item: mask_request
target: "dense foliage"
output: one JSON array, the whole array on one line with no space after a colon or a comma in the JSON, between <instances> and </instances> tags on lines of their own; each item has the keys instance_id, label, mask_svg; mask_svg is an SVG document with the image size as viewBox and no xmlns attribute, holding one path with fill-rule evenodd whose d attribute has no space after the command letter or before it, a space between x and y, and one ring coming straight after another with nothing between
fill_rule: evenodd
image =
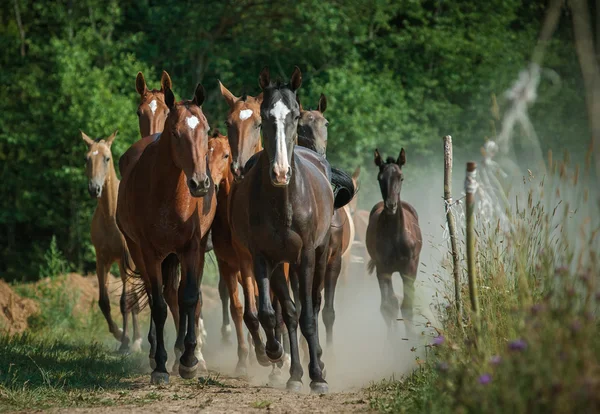
<instances>
[{"instance_id":1,"label":"dense foliage","mask_svg":"<svg viewBox=\"0 0 600 414\"><path fill-rule=\"evenodd\" d=\"M53 235L73 268L80 270L92 270L94 257L88 229L95 202L86 193L83 158L85 147L78 134L79 128L92 136L107 136L117 127L120 132L114 147L115 159L139 136L136 115L135 74L143 70L150 87L157 87L161 69L169 71L179 97L190 97L196 82L202 82L209 93L204 107L211 126L222 126L226 107L218 92L217 78L236 93L258 93L257 76L262 66L268 63L273 72L286 77L297 64L305 76L300 94L305 106L315 106L320 92L327 94L330 126L330 158L345 169L369 163L373 146L394 153L403 145L417 165L438 158L439 136L451 132L460 151L476 151L485 136L493 133L490 123L490 97L494 92L500 97L527 62L538 33L546 6L545 1L496 0L455 2L402 0L313 0L299 1L249 0L217 2L169 0L49 1L9 0L0 5L0 180L0 276L7 279L35 279ZM557 76L544 77L532 118L545 147L585 147L589 139L580 75L569 24L563 24L553 38L546 55L545 67Z\"/></svg>"}]
</instances>

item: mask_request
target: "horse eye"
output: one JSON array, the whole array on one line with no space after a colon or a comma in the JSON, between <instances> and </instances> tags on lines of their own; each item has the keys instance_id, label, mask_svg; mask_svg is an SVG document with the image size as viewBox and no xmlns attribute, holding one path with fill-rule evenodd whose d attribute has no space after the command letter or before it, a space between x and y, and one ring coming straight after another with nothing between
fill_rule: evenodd
<instances>
[{"instance_id":1,"label":"horse eye","mask_svg":"<svg viewBox=\"0 0 600 414\"><path fill-rule=\"evenodd\" d=\"M256 128L259 129L260 129L262 125L263 124L259 123Z\"/></svg>"},{"instance_id":2,"label":"horse eye","mask_svg":"<svg viewBox=\"0 0 600 414\"><path fill-rule=\"evenodd\" d=\"M325 127L328 127L329 126L329 122L326 122L325 125Z\"/></svg>"},{"instance_id":3,"label":"horse eye","mask_svg":"<svg viewBox=\"0 0 600 414\"><path fill-rule=\"evenodd\" d=\"M224 157L225 159L229 158L229 154L225 154Z\"/></svg>"},{"instance_id":4,"label":"horse eye","mask_svg":"<svg viewBox=\"0 0 600 414\"><path fill-rule=\"evenodd\" d=\"M109 162L110 161L110 157L105 157L105 162Z\"/></svg>"}]
</instances>

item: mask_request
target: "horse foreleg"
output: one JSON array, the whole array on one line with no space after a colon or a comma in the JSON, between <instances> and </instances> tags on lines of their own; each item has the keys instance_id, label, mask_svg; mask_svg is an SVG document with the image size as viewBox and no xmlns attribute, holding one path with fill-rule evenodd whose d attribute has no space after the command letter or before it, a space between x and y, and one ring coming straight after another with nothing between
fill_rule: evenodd
<instances>
[{"instance_id":1,"label":"horse foreleg","mask_svg":"<svg viewBox=\"0 0 600 414\"><path fill-rule=\"evenodd\" d=\"M217 259L218 266L219 270L219 278L218 289L221 302L222 306L222 328L221 326L222 342L225 343L230 343L231 328L230 324L229 311L229 303L230 295L226 279L229 276L223 273L227 270L223 267L227 265L221 260Z\"/></svg>"},{"instance_id":2,"label":"horse foreleg","mask_svg":"<svg viewBox=\"0 0 600 414\"><path fill-rule=\"evenodd\" d=\"M392 281L392 273L385 273L381 272L377 268L377 277L379 284L381 296L381 300L380 311L388 328L388 333L391 333L396 325L396 320L398 315L399 307L398 300L394 292Z\"/></svg>"},{"instance_id":3,"label":"horse foreleg","mask_svg":"<svg viewBox=\"0 0 600 414\"><path fill-rule=\"evenodd\" d=\"M123 320L123 324L121 340L121 345L119 351L125 353L129 352L129 347L128 326L129 311L128 300L128 289L127 278L126 273L121 260L118 261L119 269L122 282L122 292L120 300L120 309L122 316Z\"/></svg>"},{"instance_id":4,"label":"horse foreleg","mask_svg":"<svg viewBox=\"0 0 600 414\"><path fill-rule=\"evenodd\" d=\"M283 348L281 344L277 339L275 335L276 319L276 314L271 302L271 296L270 283L269 279L273 270L273 266L261 255L257 255L253 257L254 268L254 272L257 283L259 296L259 319L265 333L267 339L265 348L267 356L272 363L279 362L283 357Z\"/></svg>"},{"instance_id":5,"label":"horse foreleg","mask_svg":"<svg viewBox=\"0 0 600 414\"><path fill-rule=\"evenodd\" d=\"M110 300L107 287L108 275L111 263L108 262L101 257L97 257L96 262L96 270L99 287L99 306L108 324L109 332L119 341L121 341L124 332L118 327L112 318Z\"/></svg>"},{"instance_id":6,"label":"horse foreleg","mask_svg":"<svg viewBox=\"0 0 600 414\"><path fill-rule=\"evenodd\" d=\"M315 249L302 249L300 263L296 266L299 284L299 294L302 305L300 316L300 325L302 333L308 342L310 358L309 369L309 373L311 380L311 389L315 392L323 393L327 392L328 387L322 375L322 370L319 364L317 326L315 318L315 309L313 305L313 282L315 274Z\"/></svg>"},{"instance_id":7,"label":"horse foreleg","mask_svg":"<svg viewBox=\"0 0 600 414\"><path fill-rule=\"evenodd\" d=\"M328 263L325 275L324 288L325 299L323 313L323 319L326 330L326 340L327 346L331 346L333 341L333 325L335 321L335 311L334 307L336 286L339 279L342 267L342 258L340 254L335 254Z\"/></svg>"},{"instance_id":8,"label":"horse foreleg","mask_svg":"<svg viewBox=\"0 0 600 414\"><path fill-rule=\"evenodd\" d=\"M413 314L414 305L415 287L414 287L416 276L416 270L413 274L401 275L403 282L403 296L401 308L402 314L404 320L407 336L414 336L415 334Z\"/></svg>"},{"instance_id":9,"label":"horse foreleg","mask_svg":"<svg viewBox=\"0 0 600 414\"><path fill-rule=\"evenodd\" d=\"M281 305L282 317L285 323L288 332L290 352L291 356L290 377L287 383L287 389L298 392L302 390L302 381L303 371L299 356L298 339L297 331L298 325L298 316L296 308L291 298L287 282L281 273L276 269L273 274L272 279L272 287Z\"/></svg>"},{"instance_id":10,"label":"horse foreleg","mask_svg":"<svg viewBox=\"0 0 600 414\"><path fill-rule=\"evenodd\" d=\"M151 329L151 334L154 329L156 339L155 362L156 366L151 375L151 383L156 384L168 383L169 379L169 375L166 368L167 356L164 341L164 327L167 317L167 306L163 294L163 287L161 270L159 262L151 258L146 261L146 268L151 285L152 298L151 303L151 314L154 325Z\"/></svg>"},{"instance_id":11,"label":"horse foreleg","mask_svg":"<svg viewBox=\"0 0 600 414\"><path fill-rule=\"evenodd\" d=\"M243 306L238 295L238 271L227 263L223 261L219 261L219 266L222 280L226 283L226 290L229 295L229 299L231 300L230 311L235 326L238 345L238 361L236 369L236 375L246 375L247 371L247 360L249 351L242 325L243 321ZM229 309L223 309L228 313L229 313Z\"/></svg>"},{"instance_id":12,"label":"horse foreleg","mask_svg":"<svg viewBox=\"0 0 600 414\"><path fill-rule=\"evenodd\" d=\"M250 333L254 345L257 362L262 366L271 366L271 362L266 354L265 347L260 336L260 323L258 315L255 292L255 287L253 273L253 264L252 257L239 251L238 256L240 263L240 269L242 280L242 285L245 303L243 319Z\"/></svg>"},{"instance_id":13,"label":"horse foreleg","mask_svg":"<svg viewBox=\"0 0 600 414\"><path fill-rule=\"evenodd\" d=\"M164 289L164 297L173 317L176 333L176 339L174 347L175 356L171 372L176 374L179 370L179 361L184 349L185 320L182 321L178 300L178 291L180 283L179 266L179 259L176 254L172 253L165 257L161 264L161 271Z\"/></svg>"}]
</instances>

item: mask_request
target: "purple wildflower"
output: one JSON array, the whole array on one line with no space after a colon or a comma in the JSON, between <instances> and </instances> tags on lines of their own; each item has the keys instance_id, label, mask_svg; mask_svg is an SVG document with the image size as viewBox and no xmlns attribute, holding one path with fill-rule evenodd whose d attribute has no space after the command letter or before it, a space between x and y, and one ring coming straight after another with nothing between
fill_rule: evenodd
<instances>
[{"instance_id":1,"label":"purple wildflower","mask_svg":"<svg viewBox=\"0 0 600 414\"><path fill-rule=\"evenodd\" d=\"M437 367L438 370L444 372L448 371L449 367L448 363L446 362L438 362Z\"/></svg>"},{"instance_id":2,"label":"purple wildflower","mask_svg":"<svg viewBox=\"0 0 600 414\"><path fill-rule=\"evenodd\" d=\"M501 356L497 355L495 355L490 358L490 364L493 365L499 365L502 361L502 360Z\"/></svg>"},{"instance_id":3,"label":"purple wildflower","mask_svg":"<svg viewBox=\"0 0 600 414\"><path fill-rule=\"evenodd\" d=\"M486 374L481 375L478 380L480 384L485 385L489 384L492 380L492 379L491 375L486 373Z\"/></svg>"},{"instance_id":4,"label":"purple wildflower","mask_svg":"<svg viewBox=\"0 0 600 414\"><path fill-rule=\"evenodd\" d=\"M444 336L442 335L440 335L434 338L433 339L432 345L434 346L438 346L443 344L445 340Z\"/></svg>"},{"instance_id":5,"label":"purple wildflower","mask_svg":"<svg viewBox=\"0 0 600 414\"><path fill-rule=\"evenodd\" d=\"M571 323L570 328L573 333L580 331L581 327L581 323L579 320L575 320Z\"/></svg>"},{"instance_id":6,"label":"purple wildflower","mask_svg":"<svg viewBox=\"0 0 600 414\"><path fill-rule=\"evenodd\" d=\"M527 343L522 339L512 340L508 345L508 348L513 351L521 351L526 349L527 347Z\"/></svg>"}]
</instances>

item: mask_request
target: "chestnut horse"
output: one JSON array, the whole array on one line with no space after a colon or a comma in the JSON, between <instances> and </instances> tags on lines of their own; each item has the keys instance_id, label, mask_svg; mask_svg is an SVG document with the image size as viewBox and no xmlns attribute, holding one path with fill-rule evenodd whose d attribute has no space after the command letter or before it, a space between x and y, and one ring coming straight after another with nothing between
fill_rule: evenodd
<instances>
[{"instance_id":1,"label":"chestnut horse","mask_svg":"<svg viewBox=\"0 0 600 414\"><path fill-rule=\"evenodd\" d=\"M384 163L377 148L374 154L375 165L379 167L378 180L383 200L377 203L371 210L367 231L366 244L368 253L371 258L368 265L369 274L376 270L381 294L381 305L380 310L389 329L395 326L399 308L398 301L393 289L392 276L393 272L399 272L403 281L402 315L405 322L407 333L412 334L413 311L415 290L414 285L417 275L420 254L422 246L422 237L416 210L409 204L401 200L400 196L403 178L402 168L406 161L405 152L403 147L396 161L391 156Z\"/></svg>"},{"instance_id":2,"label":"chestnut horse","mask_svg":"<svg viewBox=\"0 0 600 414\"><path fill-rule=\"evenodd\" d=\"M260 325L255 296L255 286L252 267L252 257L247 249L233 238L228 217L228 201L232 189L242 177L243 168L250 157L262 149L260 137L260 106L262 102L262 93L256 97L248 96L236 97L219 81L221 93L230 108L225 123L227 127L229 144L231 149L230 168L219 189L217 196L217 209L211 232L220 274L219 291L223 307L223 322L221 330L223 338L226 342L230 332L228 303L231 299L231 314L235 326L238 345L238 360L236 371L239 375L245 375L247 367L248 347L243 331L242 317L252 337L258 362L264 366L271 366L259 333ZM238 294L238 283L242 283L245 305L243 310Z\"/></svg>"},{"instance_id":3,"label":"chestnut horse","mask_svg":"<svg viewBox=\"0 0 600 414\"><path fill-rule=\"evenodd\" d=\"M340 209L336 209L333 216L331 226L331 236L327 261L327 267L323 286L325 295L323 314L323 320L326 330L326 343L331 346L333 339L333 326L335 319L334 301L336 285L341 274L345 280L350 258L350 254L354 233L354 224L351 218L349 204ZM325 95L321 94L316 110L304 110L300 103L300 118L298 122L298 145L311 149L326 158L327 141L328 137L327 128L329 123L323 115L327 106L327 101ZM297 283L296 277L292 277L293 283Z\"/></svg>"},{"instance_id":4,"label":"chestnut horse","mask_svg":"<svg viewBox=\"0 0 600 414\"><path fill-rule=\"evenodd\" d=\"M318 337L318 315L321 301L320 286L325 275L332 217L336 203L331 185L332 170L325 159L312 151L301 147L295 148L300 111L295 95L302 82L300 71L296 66L289 84L271 83L268 67L261 71L259 82L264 94L261 109L262 130L265 149L257 154L245 167L245 176L231 191L229 199L229 219L234 237L250 251L259 293L259 318L266 335L266 354L272 362L282 361L284 350L275 332L277 320L271 299L271 287L282 307L283 318L289 334L291 357L290 378L287 383L288 390L300 390L303 372L299 358L297 334L298 321L295 304L290 297L288 284L284 274L283 263L287 262L298 277L301 306L300 321L301 329L309 344L310 359L309 370L312 392L327 393L328 386L323 377L322 351ZM349 176L347 182L339 183L344 190L347 204L354 192Z\"/></svg>"},{"instance_id":5,"label":"chestnut horse","mask_svg":"<svg viewBox=\"0 0 600 414\"><path fill-rule=\"evenodd\" d=\"M171 253L177 254L181 267L181 279L178 286L179 325L175 344L176 358L180 362L179 373L184 379L193 377L199 365L206 370L201 350L202 340L198 336L201 307L201 282L204 264L204 253L209 229L214 217L216 202L214 185L207 163L209 126L200 106L204 100L204 90L200 84L196 88L193 100L176 102L170 87L165 89L165 102L169 110L164 131L158 140L148 145L137 161L129 167L119 191L117 214L118 224L125 236L130 253L139 270L150 302L153 325L150 332L149 339L154 349L154 330L157 342L154 351L156 367L151 376L152 383L166 383L170 377L166 368L167 354L164 344L164 326L167 315L167 307L163 293L163 287L176 283L176 268L164 272L163 260Z\"/></svg>"},{"instance_id":6,"label":"chestnut horse","mask_svg":"<svg viewBox=\"0 0 600 414\"><path fill-rule=\"evenodd\" d=\"M88 147L88 151L86 155L86 174L88 178L88 191L91 197L96 198L98 202L91 222L91 237L96 253L96 271L99 287L99 306L109 326L109 330L117 340L121 342L120 351L124 352L131 351L136 352L141 349L141 335L139 330L138 317L139 309L135 295L131 309L134 341L130 349L127 333L128 315L130 308L127 301L128 295L127 273L125 269L133 264L123 262L128 259L127 246L124 238L116 224L117 199L119 183L115 170L111 152L111 146L117 134L117 130L106 139L93 140L81 130L81 137ZM110 301L107 288L108 274L111 266L114 262L118 263L122 286L120 308L123 319L123 329L118 328L111 316Z\"/></svg>"}]
</instances>

